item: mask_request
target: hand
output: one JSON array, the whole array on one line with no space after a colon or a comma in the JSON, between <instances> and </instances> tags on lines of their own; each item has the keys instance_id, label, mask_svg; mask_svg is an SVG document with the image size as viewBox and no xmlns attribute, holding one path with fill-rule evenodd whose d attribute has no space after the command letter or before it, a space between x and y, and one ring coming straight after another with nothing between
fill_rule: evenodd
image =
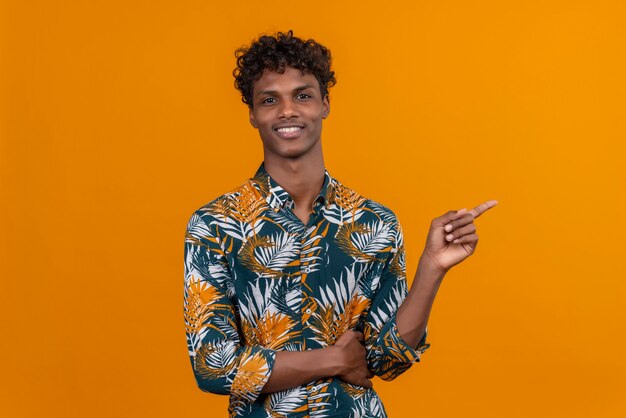
<instances>
[{"instance_id":1,"label":"hand","mask_svg":"<svg viewBox=\"0 0 626 418\"><path fill-rule=\"evenodd\" d=\"M366 359L366 351L363 342L364 338L362 333L355 331L349 330L342 334L337 340L334 346L339 356L341 366L337 376L343 380L349 383L367 388L372 388L373 384L370 379L374 376L369 370Z\"/></svg>"},{"instance_id":2,"label":"hand","mask_svg":"<svg viewBox=\"0 0 626 418\"><path fill-rule=\"evenodd\" d=\"M443 215L434 219L431 224L425 248L422 257L443 273L446 273L450 268L459 263L474 253L478 242L478 236L476 233L476 228L473 223L474 219L498 203L496 200L490 200L468 211L464 208L458 211L450 211Z\"/></svg>"}]
</instances>

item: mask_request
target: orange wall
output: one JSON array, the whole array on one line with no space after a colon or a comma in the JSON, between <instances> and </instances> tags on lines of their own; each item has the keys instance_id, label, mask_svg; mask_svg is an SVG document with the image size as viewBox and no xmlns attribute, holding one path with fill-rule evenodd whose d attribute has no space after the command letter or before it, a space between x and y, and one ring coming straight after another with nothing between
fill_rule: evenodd
<instances>
[{"instance_id":1,"label":"orange wall","mask_svg":"<svg viewBox=\"0 0 626 418\"><path fill-rule=\"evenodd\" d=\"M186 349L182 313L183 237L187 219L198 207L253 175L261 160L261 141L248 123L246 110L233 86L234 50L261 32L294 29L296 35L312 37L332 48L338 83L331 91L331 114L324 127L323 139L327 169L343 183L394 209L403 224L408 254L408 274L413 276L431 219L445 212L497 198L499 205L475 221L481 241L475 254L447 274L429 320L430 351L411 370L393 382L374 381L391 417L614 417L626 415L626 330L624 244L626 233L625 5L623 1L318 2L100 1L13 1L2 1L0 69L1 133L0 153L1 339L0 417L136 417L226 416L227 398L201 392L195 384Z\"/></svg>"}]
</instances>

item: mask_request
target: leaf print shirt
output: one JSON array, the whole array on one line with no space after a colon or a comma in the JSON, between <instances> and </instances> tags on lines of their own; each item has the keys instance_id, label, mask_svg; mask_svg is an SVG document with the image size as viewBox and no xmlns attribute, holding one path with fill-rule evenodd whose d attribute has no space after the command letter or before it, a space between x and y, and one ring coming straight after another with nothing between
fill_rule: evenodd
<instances>
[{"instance_id":1,"label":"leaf print shirt","mask_svg":"<svg viewBox=\"0 0 626 418\"><path fill-rule=\"evenodd\" d=\"M191 365L199 388L204 391L230 395L229 417L387 417L382 402L374 390L350 384L336 377L323 378L292 389L267 394L260 391L271 376L277 350L300 351L326 347L333 344L347 329L363 332L369 369L384 380L392 380L410 367L430 345L426 343L427 329L415 349L402 340L396 325L396 311L408 294L402 229L396 216L389 208L362 196L325 172L324 184L314 203L306 225L294 213L294 202L287 192L267 173L262 162L255 175L237 188L216 198L193 213L187 225L184 256L184 322Z\"/></svg>"}]
</instances>

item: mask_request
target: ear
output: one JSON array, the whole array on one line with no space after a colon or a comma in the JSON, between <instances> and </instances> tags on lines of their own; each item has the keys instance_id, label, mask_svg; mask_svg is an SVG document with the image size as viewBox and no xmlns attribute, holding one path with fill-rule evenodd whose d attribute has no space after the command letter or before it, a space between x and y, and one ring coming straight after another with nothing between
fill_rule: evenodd
<instances>
[{"instance_id":1,"label":"ear","mask_svg":"<svg viewBox=\"0 0 626 418\"><path fill-rule=\"evenodd\" d=\"M258 129L258 125L255 118L252 107L249 107L249 119L252 126L256 129Z\"/></svg>"},{"instance_id":2,"label":"ear","mask_svg":"<svg viewBox=\"0 0 626 418\"><path fill-rule=\"evenodd\" d=\"M329 98L328 94L326 94L323 100L323 109L322 118L325 119L328 117L330 110L330 105Z\"/></svg>"}]
</instances>

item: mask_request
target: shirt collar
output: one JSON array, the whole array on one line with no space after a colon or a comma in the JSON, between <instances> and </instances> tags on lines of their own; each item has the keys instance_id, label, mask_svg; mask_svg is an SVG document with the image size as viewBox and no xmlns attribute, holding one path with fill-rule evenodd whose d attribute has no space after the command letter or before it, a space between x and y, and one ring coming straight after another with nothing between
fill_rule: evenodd
<instances>
[{"instance_id":1,"label":"shirt collar","mask_svg":"<svg viewBox=\"0 0 626 418\"><path fill-rule=\"evenodd\" d=\"M260 165L253 178L259 190L265 198L269 206L276 211L286 206L293 210L294 203L288 192L281 187L266 171L263 160ZM334 202L334 179L325 168L325 177L323 185L319 193L314 202L321 200L327 208Z\"/></svg>"}]
</instances>

